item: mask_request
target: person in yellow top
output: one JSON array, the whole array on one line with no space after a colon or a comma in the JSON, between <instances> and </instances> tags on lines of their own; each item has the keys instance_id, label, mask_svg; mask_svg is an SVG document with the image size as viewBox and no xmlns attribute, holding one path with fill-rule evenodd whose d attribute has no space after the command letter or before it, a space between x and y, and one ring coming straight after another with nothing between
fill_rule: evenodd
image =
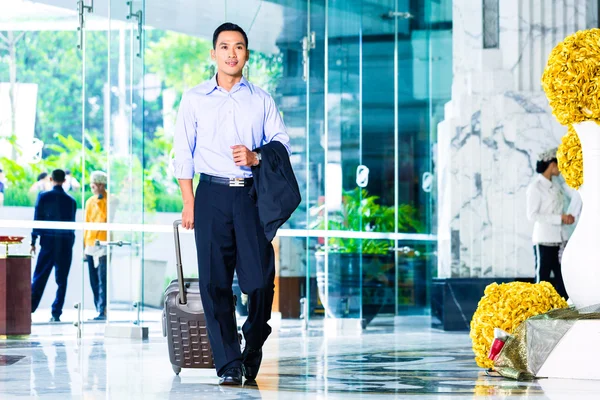
<instances>
[{"instance_id":1,"label":"person in yellow top","mask_svg":"<svg viewBox=\"0 0 600 400\"><path fill-rule=\"evenodd\" d=\"M93 293L95 306L99 315L93 320L106 320L106 307L107 299L106 295L107 283L107 251L106 247L107 235L107 231L89 230L85 230L84 237L85 253L88 265L90 282ZM104 172L96 171L91 174L91 180L90 185L93 195L86 201L85 208L85 222L102 223L107 223L107 193L106 189L107 181L107 176Z\"/></svg>"}]
</instances>

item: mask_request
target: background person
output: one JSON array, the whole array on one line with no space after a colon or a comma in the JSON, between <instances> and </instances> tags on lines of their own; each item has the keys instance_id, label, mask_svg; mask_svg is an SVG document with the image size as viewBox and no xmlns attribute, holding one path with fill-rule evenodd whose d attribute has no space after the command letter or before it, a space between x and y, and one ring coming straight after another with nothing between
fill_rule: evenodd
<instances>
[{"instance_id":1,"label":"background person","mask_svg":"<svg viewBox=\"0 0 600 400\"><path fill-rule=\"evenodd\" d=\"M88 268L90 283L94 298L94 302L98 315L94 320L105 320L107 299L106 293L107 285L107 246L96 242L107 242L107 231L89 230L84 231L84 244L85 248L84 252L88 264ZM103 223L107 223L107 193L106 189L107 181L107 175L101 171L96 171L91 174L90 185L93 195L86 201L85 208L85 222Z\"/></svg>"},{"instance_id":2,"label":"background person","mask_svg":"<svg viewBox=\"0 0 600 400\"><path fill-rule=\"evenodd\" d=\"M559 294L566 299L568 298L562 277L559 255L560 247L564 239L562 226L574 224L575 218L569 214L563 214L564 204L564 196L558 183L553 182L552 178L560 174L556 157L556 149L551 149L539 155L536 167L537 174L532 183L528 186L526 194L528 219L534 223L532 239L534 246L536 265L536 283L543 281L551 282ZM554 273L554 279L551 280L551 273Z\"/></svg>"},{"instance_id":3,"label":"background person","mask_svg":"<svg viewBox=\"0 0 600 400\"><path fill-rule=\"evenodd\" d=\"M40 237L41 250L38 256L32 283L32 313L36 311L42 297L49 276L53 268L55 268L55 279L58 287L55 300L52 306L52 315L51 322L59 322L65 298L68 276L72 260L72 252L75 236L73 230L33 229L31 244L31 253L35 255L37 238ZM35 207L34 221L51 221L74 222L77 208L75 200L62 189L66 173L62 170L58 169L53 171L50 181L53 185L53 189L39 194Z\"/></svg>"}]
</instances>

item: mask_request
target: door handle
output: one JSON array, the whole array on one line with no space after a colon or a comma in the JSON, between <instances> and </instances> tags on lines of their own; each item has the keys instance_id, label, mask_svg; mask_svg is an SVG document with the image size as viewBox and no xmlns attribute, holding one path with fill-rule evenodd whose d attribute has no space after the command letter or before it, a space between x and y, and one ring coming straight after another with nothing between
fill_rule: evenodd
<instances>
[{"instance_id":1,"label":"door handle","mask_svg":"<svg viewBox=\"0 0 600 400\"><path fill-rule=\"evenodd\" d=\"M103 246L116 246L120 247L125 246L131 246L131 242L121 241L113 241L109 242L96 240L95 243L96 246L102 245Z\"/></svg>"}]
</instances>

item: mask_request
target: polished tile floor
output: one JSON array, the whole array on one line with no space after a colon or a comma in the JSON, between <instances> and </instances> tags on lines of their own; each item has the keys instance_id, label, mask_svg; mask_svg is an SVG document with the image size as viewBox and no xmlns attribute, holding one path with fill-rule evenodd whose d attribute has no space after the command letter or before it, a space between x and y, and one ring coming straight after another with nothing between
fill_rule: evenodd
<instances>
[{"instance_id":1,"label":"polished tile floor","mask_svg":"<svg viewBox=\"0 0 600 400\"><path fill-rule=\"evenodd\" d=\"M377 320L361 335L325 337L318 326L306 332L301 329L298 321L274 322L274 333L266 344L265 359L256 384L239 387L219 387L213 370L183 370L180 376L175 376L169 363L165 339L161 336L159 324L149 322L150 336L149 340L103 338L103 324L91 324L84 329L83 339L77 340L73 325L35 325L33 334L27 338L0 341L0 399L36 398L49 399L199 399L207 398L221 400L236 399L369 399L392 398L429 399L478 398L487 399L521 398L532 399L600 399L600 382L588 381L542 380L535 382L517 382L488 376L474 364L467 333L446 333L428 328L428 320L422 316L397 320Z\"/></svg>"}]
</instances>

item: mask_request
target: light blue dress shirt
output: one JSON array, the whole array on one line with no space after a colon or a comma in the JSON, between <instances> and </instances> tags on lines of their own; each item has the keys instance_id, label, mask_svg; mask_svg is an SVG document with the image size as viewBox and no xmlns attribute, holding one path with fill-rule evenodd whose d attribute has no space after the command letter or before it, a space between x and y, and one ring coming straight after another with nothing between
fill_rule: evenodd
<instances>
[{"instance_id":1,"label":"light blue dress shirt","mask_svg":"<svg viewBox=\"0 0 600 400\"><path fill-rule=\"evenodd\" d=\"M242 144L252 150L274 140L281 142L290 154L289 138L282 118L271 96L265 91L249 82L244 78L228 92L217 85L216 74L212 79L193 88L184 93L179 107L174 137L174 159L173 163L175 177L179 179L192 179L195 173L231 178L242 177L247 178L252 176L251 168L235 166L231 146Z\"/></svg>"}]
</instances>

